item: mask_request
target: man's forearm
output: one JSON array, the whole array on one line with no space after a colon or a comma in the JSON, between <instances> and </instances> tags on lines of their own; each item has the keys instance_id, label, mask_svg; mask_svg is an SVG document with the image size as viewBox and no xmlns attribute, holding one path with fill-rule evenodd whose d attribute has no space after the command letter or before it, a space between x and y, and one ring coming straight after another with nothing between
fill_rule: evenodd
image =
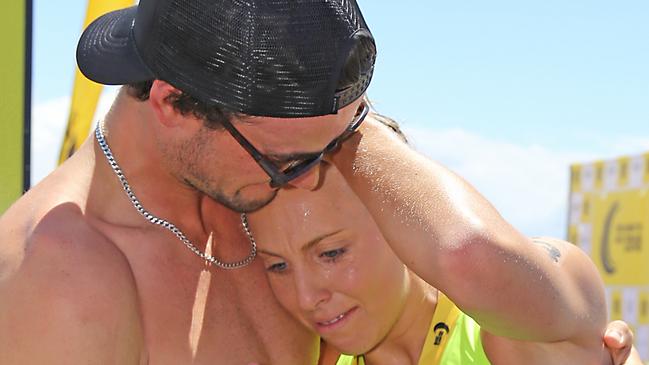
<instances>
[{"instance_id":1,"label":"man's forearm","mask_svg":"<svg viewBox=\"0 0 649 365\"><path fill-rule=\"evenodd\" d=\"M394 250L407 265L426 281L443 291L462 308L492 332L517 338L544 341L562 339L576 329L572 328L575 312L583 311L583 296L597 289L572 292L575 288L571 281L561 277L562 269L557 261L562 259L560 248L548 249L534 244L508 224L482 196L463 180L445 168L416 153L380 125L370 121L359 134L345 144L333 161L371 213ZM606 317L596 313L593 320L598 323Z\"/></svg>"}]
</instances>

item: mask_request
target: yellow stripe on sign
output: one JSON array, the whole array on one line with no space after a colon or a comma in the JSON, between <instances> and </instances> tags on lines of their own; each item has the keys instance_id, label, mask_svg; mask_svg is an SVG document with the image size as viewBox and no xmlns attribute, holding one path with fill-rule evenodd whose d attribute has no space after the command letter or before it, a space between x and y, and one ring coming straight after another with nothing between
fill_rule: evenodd
<instances>
[{"instance_id":1,"label":"yellow stripe on sign","mask_svg":"<svg viewBox=\"0 0 649 365\"><path fill-rule=\"evenodd\" d=\"M641 325L645 325L649 324L649 291L642 291L639 296L638 317L638 323Z\"/></svg>"},{"instance_id":2,"label":"yellow stripe on sign","mask_svg":"<svg viewBox=\"0 0 649 365\"><path fill-rule=\"evenodd\" d=\"M630 157L622 157L618 159L619 166L618 177L618 186L623 187L627 187L629 184L629 182L631 159Z\"/></svg>"},{"instance_id":3,"label":"yellow stripe on sign","mask_svg":"<svg viewBox=\"0 0 649 365\"><path fill-rule=\"evenodd\" d=\"M572 193L576 193L581 192L581 165L579 164L575 164L570 166L570 184L571 182L570 191Z\"/></svg>"},{"instance_id":4,"label":"yellow stripe on sign","mask_svg":"<svg viewBox=\"0 0 649 365\"><path fill-rule=\"evenodd\" d=\"M594 197L596 194L591 192L589 193L585 193L583 196L581 211L581 221L584 222L592 222L592 217L593 203Z\"/></svg>"},{"instance_id":5,"label":"yellow stripe on sign","mask_svg":"<svg viewBox=\"0 0 649 365\"><path fill-rule=\"evenodd\" d=\"M610 309L610 320L620 320L623 318L622 307L622 293L618 290L613 290L611 294Z\"/></svg>"},{"instance_id":6,"label":"yellow stripe on sign","mask_svg":"<svg viewBox=\"0 0 649 365\"><path fill-rule=\"evenodd\" d=\"M74 153L88 136L97 105L103 86L87 79L77 68L75 78L69 117L62 147L60 152L59 163L61 163ZM101 15L114 10L124 8L134 4L134 0L89 0L86 16L83 28L85 29L91 22Z\"/></svg>"},{"instance_id":7,"label":"yellow stripe on sign","mask_svg":"<svg viewBox=\"0 0 649 365\"><path fill-rule=\"evenodd\" d=\"M570 225L568 229L567 241L573 244L578 245L579 243L579 239L577 225Z\"/></svg>"},{"instance_id":8,"label":"yellow stripe on sign","mask_svg":"<svg viewBox=\"0 0 649 365\"><path fill-rule=\"evenodd\" d=\"M0 126L0 214L4 212L23 192L29 185L29 177L25 167L28 163L28 145L25 140L25 134L29 132L27 123L25 105L28 100L26 84L28 77L29 68L27 64L27 46L30 21L28 7L31 0L0 1L0 41L3 53L0 59L0 110L1 121Z\"/></svg>"},{"instance_id":9,"label":"yellow stripe on sign","mask_svg":"<svg viewBox=\"0 0 649 365\"><path fill-rule=\"evenodd\" d=\"M599 191L603 189L604 183L605 162L603 161L598 161L594 163L595 176L594 177L594 190Z\"/></svg>"}]
</instances>

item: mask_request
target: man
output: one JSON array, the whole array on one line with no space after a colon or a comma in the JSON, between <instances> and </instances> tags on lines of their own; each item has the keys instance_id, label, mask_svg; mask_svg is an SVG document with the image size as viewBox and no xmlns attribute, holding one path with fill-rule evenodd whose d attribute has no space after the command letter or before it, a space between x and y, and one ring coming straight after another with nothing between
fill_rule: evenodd
<instances>
[{"instance_id":1,"label":"man","mask_svg":"<svg viewBox=\"0 0 649 365\"><path fill-rule=\"evenodd\" d=\"M316 185L320 152L356 119L360 99L368 85L374 61L374 42L355 3L346 1L241 2L194 0L142 0L138 6L107 14L86 29L77 48L79 68L94 81L110 84L132 84L121 91L95 137L88 140L75 155L10 208L0 222L0 364L246 364L250 363L299 365L317 362L317 338L292 319L276 303L266 281L263 267L256 261L235 211L251 211L271 201L279 187L290 185L308 188ZM239 143L260 152L259 165Z\"/></svg>"},{"instance_id":2,"label":"man","mask_svg":"<svg viewBox=\"0 0 649 365\"><path fill-rule=\"evenodd\" d=\"M317 185L318 164L324 150L331 150L367 113L358 106L373 72L375 44L354 1L275 1L141 0L138 6L110 13L90 25L80 40L77 55L80 68L90 79L107 84L126 84L94 135L65 163L13 205L0 220L0 364L276 364L299 365L317 362L317 339L280 308L270 292L261 263L254 261L255 247L250 247L236 212L255 210L272 200L279 187L313 188ZM620 349L630 342L620 341Z\"/></svg>"}]
</instances>

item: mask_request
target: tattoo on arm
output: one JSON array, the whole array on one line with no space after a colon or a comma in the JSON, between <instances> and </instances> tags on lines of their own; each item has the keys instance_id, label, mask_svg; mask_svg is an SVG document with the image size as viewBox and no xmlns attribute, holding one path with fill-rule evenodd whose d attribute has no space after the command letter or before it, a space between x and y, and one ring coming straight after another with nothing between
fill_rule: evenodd
<instances>
[{"instance_id":1,"label":"tattoo on arm","mask_svg":"<svg viewBox=\"0 0 649 365\"><path fill-rule=\"evenodd\" d=\"M556 247L550 243L544 240L537 238L533 238L532 241L536 244L547 250L550 258L556 263L558 263L561 256L561 251Z\"/></svg>"}]
</instances>

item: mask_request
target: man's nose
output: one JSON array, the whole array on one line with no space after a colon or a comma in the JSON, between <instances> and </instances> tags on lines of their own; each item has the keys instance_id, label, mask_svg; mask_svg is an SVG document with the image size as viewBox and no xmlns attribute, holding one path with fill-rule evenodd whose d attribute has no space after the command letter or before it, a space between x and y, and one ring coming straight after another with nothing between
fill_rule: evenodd
<instances>
[{"instance_id":1,"label":"man's nose","mask_svg":"<svg viewBox=\"0 0 649 365\"><path fill-rule=\"evenodd\" d=\"M302 175L289 182L288 185L298 188L308 190L312 190L316 189L319 184L320 177L320 168L321 162Z\"/></svg>"}]
</instances>

